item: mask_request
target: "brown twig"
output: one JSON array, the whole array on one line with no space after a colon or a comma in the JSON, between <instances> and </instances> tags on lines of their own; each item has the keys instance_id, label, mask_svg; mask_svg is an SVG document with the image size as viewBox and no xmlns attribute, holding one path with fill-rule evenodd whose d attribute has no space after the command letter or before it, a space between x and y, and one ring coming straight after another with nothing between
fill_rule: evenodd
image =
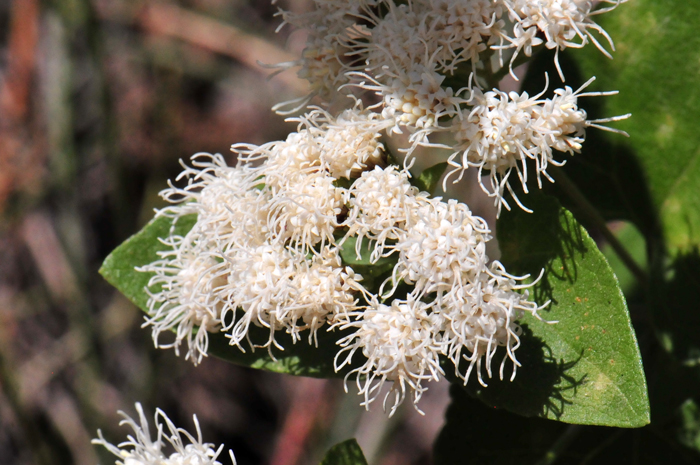
<instances>
[{"instance_id":1,"label":"brown twig","mask_svg":"<svg viewBox=\"0 0 700 465\"><path fill-rule=\"evenodd\" d=\"M52 297L58 303L65 303L73 300L79 295L78 282L52 223L46 215L41 213L32 213L25 218L22 228L23 238Z\"/></svg>"},{"instance_id":2,"label":"brown twig","mask_svg":"<svg viewBox=\"0 0 700 465\"><path fill-rule=\"evenodd\" d=\"M31 85L31 77L33 73L35 62L35 54L38 38L38 22L39 6L37 0L23 0L13 2L12 7L8 49L9 54L7 74L3 84L0 88L0 111L4 118L10 118L14 121L22 121L27 115Z\"/></svg>"},{"instance_id":3,"label":"brown twig","mask_svg":"<svg viewBox=\"0 0 700 465\"><path fill-rule=\"evenodd\" d=\"M30 105L31 88L35 65L38 36L39 7L38 0L19 0L12 3L7 53L8 63L4 79L0 80L0 212L4 209L5 201L18 187L30 184L40 171L35 164L37 142L26 126ZM34 169L26 169L33 165Z\"/></svg>"},{"instance_id":4,"label":"brown twig","mask_svg":"<svg viewBox=\"0 0 700 465\"><path fill-rule=\"evenodd\" d=\"M234 58L252 69L267 73L259 62L264 62L273 64L293 61L299 58L288 53L265 39L246 33L235 27L173 5L157 4L146 7L141 15L140 22L143 28L148 32L176 38L220 54ZM281 73L280 78L284 84L301 93L309 92L306 83L290 73Z\"/></svg>"}]
</instances>

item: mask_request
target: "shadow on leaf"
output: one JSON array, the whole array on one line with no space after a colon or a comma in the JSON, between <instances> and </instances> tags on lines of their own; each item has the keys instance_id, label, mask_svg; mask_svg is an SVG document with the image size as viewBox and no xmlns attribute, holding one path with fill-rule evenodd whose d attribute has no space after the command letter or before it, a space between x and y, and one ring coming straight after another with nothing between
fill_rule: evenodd
<instances>
[{"instance_id":1,"label":"shadow on leaf","mask_svg":"<svg viewBox=\"0 0 700 465\"><path fill-rule=\"evenodd\" d=\"M573 156L556 153L557 160L566 160L565 172L586 198L607 221L618 220L630 221L643 233L649 245L649 252L657 254L663 251L663 233L657 209L654 204L643 169L637 157L629 147L626 138L590 127L586 132L586 139L580 154ZM545 86L545 71L551 80L545 97L552 97L554 89L567 85L576 91L590 76L582 76L580 68L569 53L561 53L560 62L567 79L566 83L561 82L554 66L553 51L543 51L535 57L529 69L535 71L527 74L523 82L523 89L532 95L539 93ZM587 230L595 235L596 231L579 208L557 184L544 183L544 191L558 198L564 207L571 211ZM606 97L583 98L579 105L586 110L588 120L617 116L606 112ZM590 91L596 87L595 82L586 91Z\"/></svg>"},{"instance_id":2,"label":"shadow on leaf","mask_svg":"<svg viewBox=\"0 0 700 465\"><path fill-rule=\"evenodd\" d=\"M581 385L585 382L585 376L578 379L566 373L577 364L580 359L567 361L553 357L551 348L540 338L534 336L527 324L522 324L523 333L521 337L523 344L516 354L521 365L514 380L510 381L513 365L506 362L503 381L498 378L497 369L493 379L488 379L483 372L488 387L481 386L473 375L464 388L474 397L491 406L505 409L529 417L536 416L552 418L560 418ZM450 367L445 370L453 384L463 385L461 380L454 378L454 369ZM465 372L467 361L460 365L460 372Z\"/></svg>"},{"instance_id":3,"label":"shadow on leaf","mask_svg":"<svg viewBox=\"0 0 700 465\"><path fill-rule=\"evenodd\" d=\"M552 300L552 305L558 304L553 294L553 281L562 281L574 284L578 278L577 262L572 258L578 254L584 254L588 251L577 223L561 209L557 200L539 193L530 195L535 213L528 213L518 209L503 214L498 224L498 237L504 264L510 273L537 277L544 270L543 279L531 290L535 301L541 303ZM531 233L536 230L536 234Z\"/></svg>"},{"instance_id":4,"label":"shadow on leaf","mask_svg":"<svg viewBox=\"0 0 700 465\"><path fill-rule=\"evenodd\" d=\"M534 463L545 454L551 445L567 426L561 423L538 419L528 419L503 410L485 406L471 398L458 385L452 385L450 391L452 401L446 413L446 421L435 443L433 461L435 465L459 465L463 464L498 465L517 465Z\"/></svg>"},{"instance_id":5,"label":"shadow on leaf","mask_svg":"<svg viewBox=\"0 0 700 465\"><path fill-rule=\"evenodd\" d=\"M349 330L341 330L327 331L323 328L318 331L318 347L308 342L308 333L304 333L302 339L294 342L289 334L279 331L275 332L275 341L285 349L257 347L253 351L247 342L243 341L244 353L240 348L229 345L229 340L224 333L217 333L209 335L209 353L219 358L229 362L254 368L297 376L303 376L319 378L341 378L354 368L362 365L365 361L361 352L354 354L352 365L347 365L337 372L334 369L334 358L339 349L336 342L353 331ZM268 329L251 325L248 331L248 336L251 343L260 346L267 342L270 334Z\"/></svg>"}]
</instances>

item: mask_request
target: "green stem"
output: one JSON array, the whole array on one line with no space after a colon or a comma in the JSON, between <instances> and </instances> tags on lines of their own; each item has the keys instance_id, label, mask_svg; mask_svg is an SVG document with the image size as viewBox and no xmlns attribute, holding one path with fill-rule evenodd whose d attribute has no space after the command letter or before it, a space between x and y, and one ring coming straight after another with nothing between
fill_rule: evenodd
<instances>
[{"instance_id":1,"label":"green stem","mask_svg":"<svg viewBox=\"0 0 700 465\"><path fill-rule=\"evenodd\" d=\"M600 231L624 264L641 284L645 285L649 279L646 273L635 261L613 233L609 229L605 220L595 207L588 201L584 195L578 188L561 169L553 167L548 171L557 183L576 205L591 224Z\"/></svg>"}]
</instances>

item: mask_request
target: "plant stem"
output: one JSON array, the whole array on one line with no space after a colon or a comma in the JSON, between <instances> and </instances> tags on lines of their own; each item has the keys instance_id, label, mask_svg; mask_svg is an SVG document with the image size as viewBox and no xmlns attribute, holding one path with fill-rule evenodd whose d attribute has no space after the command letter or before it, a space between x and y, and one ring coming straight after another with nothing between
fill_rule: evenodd
<instances>
[{"instance_id":1,"label":"plant stem","mask_svg":"<svg viewBox=\"0 0 700 465\"><path fill-rule=\"evenodd\" d=\"M648 275L635 261L613 233L609 229L605 220L595 207L590 203L578 188L560 168L552 167L549 172L563 190L577 206L580 210L595 227L601 232L623 263L635 277L641 285L645 285L648 281Z\"/></svg>"}]
</instances>

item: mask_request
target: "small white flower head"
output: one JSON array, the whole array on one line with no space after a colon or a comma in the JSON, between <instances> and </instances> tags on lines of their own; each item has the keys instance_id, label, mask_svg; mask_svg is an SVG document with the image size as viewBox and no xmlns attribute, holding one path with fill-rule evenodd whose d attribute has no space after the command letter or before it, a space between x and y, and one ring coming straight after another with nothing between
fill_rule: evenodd
<instances>
[{"instance_id":1,"label":"small white flower head","mask_svg":"<svg viewBox=\"0 0 700 465\"><path fill-rule=\"evenodd\" d=\"M184 188L177 187L170 183L170 187L159 194L172 205L159 211L156 215L176 218L195 213L198 217L197 226L202 238L198 242L212 241L222 248L232 243L243 244L259 244L265 240L267 215L266 206L268 200L263 192L255 188L259 176L253 167L242 165L230 168L220 154L199 153L192 157L192 167L182 164L185 169L175 180L187 179L187 184Z\"/></svg>"},{"instance_id":2,"label":"small white flower head","mask_svg":"<svg viewBox=\"0 0 700 465\"><path fill-rule=\"evenodd\" d=\"M332 324L339 318L346 318L349 313L357 309L357 301L355 295L361 288L359 282L363 277L355 274L351 267L343 265L337 250L326 246L320 254L313 256L310 263L306 261L300 262L292 282L293 293L281 312L280 318L295 341L300 339L300 331L309 330L309 343L317 343L317 332L327 322Z\"/></svg>"},{"instance_id":3,"label":"small white flower head","mask_svg":"<svg viewBox=\"0 0 700 465\"><path fill-rule=\"evenodd\" d=\"M301 67L298 73L299 78L309 81L312 95L317 95L325 102L332 101L339 88L348 82L345 72L347 71L346 66L343 62L342 51L343 47L337 36L332 35L328 36L316 37L312 35L302 53Z\"/></svg>"},{"instance_id":4,"label":"small white flower head","mask_svg":"<svg viewBox=\"0 0 700 465\"><path fill-rule=\"evenodd\" d=\"M310 89L308 96L275 105L272 110L280 114L291 114L304 107L312 98L317 97L327 105L334 102L347 93L342 87L349 82L348 72L362 70L362 60L353 54L352 44L357 35L362 35L356 22L365 2L331 2L315 1L316 10L302 14L295 14L285 11L279 12L285 21L277 30L288 24L307 31L308 37L306 45L299 60L287 63L282 63L273 66L282 71L289 68L299 67L298 76L308 81Z\"/></svg>"},{"instance_id":5,"label":"small white flower head","mask_svg":"<svg viewBox=\"0 0 700 465\"><path fill-rule=\"evenodd\" d=\"M439 362L439 356L442 352L442 345L438 335L442 325L442 320L427 304L410 299L403 301L395 298L389 306L373 301L368 309L356 314L358 320L342 324L341 328L358 328L354 333L337 342L342 348L336 356L336 371L351 363L354 354L359 350L367 360L364 365L351 371L348 376L355 374L360 396L364 396L363 404L367 409L380 393L384 384L390 382L391 388L384 397L384 408L390 407L390 416L394 413L398 407L405 399L407 393L412 394L414 406L427 388L422 383L431 380L438 381L443 372Z\"/></svg>"},{"instance_id":6,"label":"small white flower head","mask_svg":"<svg viewBox=\"0 0 700 465\"><path fill-rule=\"evenodd\" d=\"M542 138L538 145L542 147L549 147L557 151L571 154L580 152L585 135L585 129L588 125L587 116L585 110L579 108L577 102L581 89L575 92L567 85L564 89L555 89L553 99L545 99L540 105L533 107L533 118L537 120L538 136ZM543 159L538 167L538 172L545 172L548 159Z\"/></svg>"},{"instance_id":7,"label":"small white flower head","mask_svg":"<svg viewBox=\"0 0 700 465\"><path fill-rule=\"evenodd\" d=\"M395 285L400 279L414 286L412 294L418 300L435 293L435 303L442 306L444 296L451 296L454 290L474 281L483 271L488 261L485 251L485 243L491 238L489 229L484 220L472 214L467 206L452 199L445 203L437 199L423 204L416 212L411 227L403 232L393 248L400 253L393 278Z\"/></svg>"},{"instance_id":8,"label":"small white flower head","mask_svg":"<svg viewBox=\"0 0 700 465\"><path fill-rule=\"evenodd\" d=\"M122 411L117 412L124 418L119 424L131 427L135 436L127 435L127 441L115 445L106 441L98 429L98 439L93 439L92 443L96 445L102 445L111 453L118 457L115 465L222 465L217 459L223 449L223 444L216 449L213 444L203 442L200 427L195 414L193 418L197 434L196 438L182 428L177 428L161 409L157 409L153 419L157 430L156 437L153 439L149 430L149 425L140 403L135 403L140 424ZM236 465L236 461L231 451L229 451L232 464ZM168 455L165 450L166 448L173 451ZM168 432L164 432L164 425L168 427Z\"/></svg>"},{"instance_id":9,"label":"small white flower head","mask_svg":"<svg viewBox=\"0 0 700 465\"><path fill-rule=\"evenodd\" d=\"M582 97L617 95L618 91L598 92L582 92L595 80L594 76L574 92L571 87L567 86L563 89L555 89L553 98L543 100L540 105L533 107L533 117L538 119L538 132L543 141L537 145L572 154L580 152L585 135L585 128L594 127L605 131L617 133L629 137L626 132L605 126L600 124L624 120L629 118L631 114L593 120L587 120L586 111L578 107L578 99ZM546 175L546 162L538 166L538 171ZM561 164L554 163L550 156L549 161L557 166Z\"/></svg>"},{"instance_id":10,"label":"small white flower head","mask_svg":"<svg viewBox=\"0 0 700 465\"><path fill-rule=\"evenodd\" d=\"M393 1L388 3L389 12L381 18L374 15L369 15L373 27L367 33L364 46L358 45L358 52L366 56L366 70L375 76L381 78L386 68L397 69L407 69L416 64L421 63L425 56L429 56L433 54L437 45L431 33L427 30L425 22L426 17L415 9L416 1L405 5L396 5Z\"/></svg>"},{"instance_id":11,"label":"small white flower head","mask_svg":"<svg viewBox=\"0 0 700 465\"><path fill-rule=\"evenodd\" d=\"M454 117L458 112L461 99L455 96L451 88L442 86L445 76L421 64L416 64L406 70L397 70L395 74L391 75L388 83L383 86L376 86L375 90L384 98L384 108L381 115L386 119L395 121L396 127L407 126L421 129L439 126L439 120L444 117Z\"/></svg>"},{"instance_id":12,"label":"small white flower head","mask_svg":"<svg viewBox=\"0 0 700 465\"><path fill-rule=\"evenodd\" d=\"M311 130L301 129L297 132L290 133L284 141L276 141L267 143L261 146L257 146L246 144L236 144L232 147L232 151L237 154L240 162L251 165L258 164L256 169L258 185L272 196L278 191L310 175L321 171L321 153L316 134Z\"/></svg>"},{"instance_id":13,"label":"small white flower head","mask_svg":"<svg viewBox=\"0 0 700 465\"><path fill-rule=\"evenodd\" d=\"M560 77L564 80L563 74L559 65L558 56L559 51L568 48L582 48L590 39L602 53L611 58L610 54L596 38L592 31L596 32L604 37L613 51L614 46L611 38L603 28L593 21L591 17L611 10L627 0L605 0L598 2L591 0L503 0L509 11L510 19L515 22L514 37L505 37L516 50L513 60L522 49L527 56L531 56L531 47L542 44L543 40L536 36L537 32L541 32L545 36L544 44L549 49L556 49L556 56L555 61ZM594 11L594 6L598 3L607 3L613 6Z\"/></svg>"},{"instance_id":14,"label":"small white flower head","mask_svg":"<svg viewBox=\"0 0 700 465\"><path fill-rule=\"evenodd\" d=\"M335 179L325 173L321 172L296 179L276 192L270 203L270 213L268 221L268 227L276 236L277 240L287 241L299 250L305 252L317 244L332 244L334 240L334 233L338 225L337 217L341 214L343 205L344 189L334 185Z\"/></svg>"},{"instance_id":15,"label":"small white flower head","mask_svg":"<svg viewBox=\"0 0 700 465\"><path fill-rule=\"evenodd\" d=\"M500 379L503 379L503 373L506 360L511 360L513 364L511 381L515 378L516 368L520 365L515 356L515 351L520 345L519 337L522 331L517 321L527 312L539 318L537 311L550 303L548 302L539 308L536 303L530 301L527 289L537 283L517 284L530 276L518 277L507 274L500 262L494 261L485 272L480 274L477 279L467 285L454 290L454 294L448 305L441 310L446 322L443 340L449 346L448 355L456 367L456 375L464 380L465 385L475 366L479 383L486 386L482 376L482 367L486 367L487 377L492 378L492 360L496 353L498 347L505 347L506 353L500 365ZM469 365L465 373L461 373L458 368L462 359L467 360Z\"/></svg>"},{"instance_id":16,"label":"small white flower head","mask_svg":"<svg viewBox=\"0 0 700 465\"><path fill-rule=\"evenodd\" d=\"M398 239L402 231L408 229L410 220L413 212L417 207L418 197L423 198L416 187L412 186L409 181L407 172L398 170L395 166L390 166L384 169L376 166L374 170L364 172L360 178L355 181L348 191L348 202L350 206L347 219L344 223L349 227L347 235L357 237L356 246L357 255L360 259L363 239L368 239L376 242L375 248L372 253L371 261L376 262L382 255L386 241Z\"/></svg>"},{"instance_id":17,"label":"small white flower head","mask_svg":"<svg viewBox=\"0 0 700 465\"><path fill-rule=\"evenodd\" d=\"M197 203L200 199L202 192L207 190L211 184L218 183L226 184L232 193L246 191L254 186L255 173L246 167L235 168L229 167L221 154L197 153L191 157L191 167L180 160L181 165L184 169L176 178L176 183L184 179L188 184L184 187L176 187L169 181L169 187L160 192L161 197L175 206L162 210L162 214L169 213L175 217L199 212L201 207Z\"/></svg>"},{"instance_id":18,"label":"small white flower head","mask_svg":"<svg viewBox=\"0 0 700 465\"><path fill-rule=\"evenodd\" d=\"M233 149L239 153L239 158L248 163L261 161L265 163L257 169L264 178L264 184L274 191L296 182L312 174L323 172L336 179L356 177L363 171L384 162L384 146L379 140L383 129L389 126L386 122L381 121L378 114L361 109L358 102L355 107L345 110L335 117L319 107L309 107L310 111L302 116L288 119L299 123L297 132L290 133L285 141L275 142L258 147L238 144Z\"/></svg>"},{"instance_id":19,"label":"small white flower head","mask_svg":"<svg viewBox=\"0 0 700 465\"><path fill-rule=\"evenodd\" d=\"M475 73L480 61L480 54L487 50L489 44L495 43L505 27L505 23L501 18L505 10L501 1L487 0L430 0L429 13L430 29L436 37L437 44L441 49L438 53L437 58L441 68L450 73L454 72L458 64L470 60Z\"/></svg>"},{"instance_id":20,"label":"small white flower head","mask_svg":"<svg viewBox=\"0 0 700 465\"><path fill-rule=\"evenodd\" d=\"M562 89L555 89L553 99L539 99L545 91L531 98L526 92L520 94L513 92L507 94L497 89L485 93L477 88L470 89L471 95L468 104L473 106L470 110L463 110L461 117L453 120L453 133L456 141L455 150L448 162L453 168L444 179L445 185L452 174L459 173L458 181L469 166L479 168L478 176L481 188L492 198L500 213L501 206L510 207L504 196L505 191L509 192L518 205L524 210L530 212L520 201L509 182L514 169L524 192L528 193L528 160L534 160L538 187L542 189L542 175L551 182L554 181L546 171L549 165L562 166L566 161L556 161L553 150L570 154L578 153L584 140L586 127L594 127L627 135L622 131L612 129L598 124L625 119L631 115L595 120L587 120L586 112L578 107L578 97L612 95L617 92L581 92L594 81L594 77L574 92L569 86ZM483 174L489 175L489 186L484 185Z\"/></svg>"},{"instance_id":21,"label":"small white flower head","mask_svg":"<svg viewBox=\"0 0 700 465\"><path fill-rule=\"evenodd\" d=\"M543 153L533 143L533 134L537 129L533 120L533 107L538 105L537 96L530 98L527 93L519 94L513 92L507 94L497 89L484 93L479 88L472 88L469 103L472 110L463 110L462 117L454 120L454 132L456 143L455 152L447 163L456 168L450 173L461 172L470 166L478 168L481 186L485 193L494 198L497 206L505 205L509 210L508 203L503 199L503 194L506 189L517 199L510 186L509 180L512 170L516 170L526 192L527 170L526 162L528 158L539 160L545 157L545 163L551 151ZM482 171L487 171L490 177L490 186L486 188L481 181ZM461 155L461 160L455 161L457 155Z\"/></svg>"},{"instance_id":22,"label":"small white flower head","mask_svg":"<svg viewBox=\"0 0 700 465\"><path fill-rule=\"evenodd\" d=\"M159 253L161 259L137 270L154 273L148 284L147 291L149 295L148 306L148 317L142 327L152 326L152 336L156 348L173 348L178 356L180 344L187 342L186 359L191 359L195 365L201 362L203 356L207 354L209 332L218 332L221 328L221 316L224 306L222 291L227 284L228 270L224 264L216 260L204 249L199 249L192 244L199 232L193 229L186 237L173 236L164 242L170 249ZM159 341L161 333L169 334L173 329L176 337L173 342L164 344Z\"/></svg>"},{"instance_id":23,"label":"small white flower head","mask_svg":"<svg viewBox=\"0 0 700 465\"><path fill-rule=\"evenodd\" d=\"M284 327L282 314L294 291L292 284L297 271L297 263L305 258L289 250L279 243L273 243L254 247L242 248L231 251L223 257L228 266L229 274L226 289L226 315L221 316L227 322L224 328L227 332L231 345L235 345L243 351L242 341L247 339L250 325L268 328L270 332L268 341L260 347L280 346L275 342L274 332ZM235 317L239 308L243 314L237 321ZM229 311L231 316L229 321Z\"/></svg>"},{"instance_id":24,"label":"small white flower head","mask_svg":"<svg viewBox=\"0 0 700 465\"><path fill-rule=\"evenodd\" d=\"M307 117L316 124L320 133L317 137L323 165L330 175L335 178L353 178L358 176L364 171L384 163L384 145L380 142L381 132L388 125L381 121L378 114L362 110L357 107L343 111L336 119L319 109L315 109Z\"/></svg>"}]
</instances>

